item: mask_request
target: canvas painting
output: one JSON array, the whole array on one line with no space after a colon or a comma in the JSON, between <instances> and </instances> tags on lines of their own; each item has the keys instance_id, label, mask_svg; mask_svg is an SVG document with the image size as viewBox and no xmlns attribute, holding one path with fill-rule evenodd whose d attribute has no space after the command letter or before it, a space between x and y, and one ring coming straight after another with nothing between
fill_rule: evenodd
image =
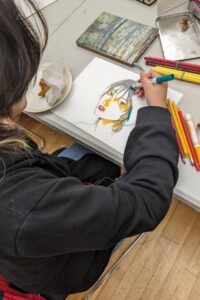
<instances>
[{"instance_id":1,"label":"canvas painting","mask_svg":"<svg viewBox=\"0 0 200 300\"><path fill-rule=\"evenodd\" d=\"M154 39L157 35L157 29L152 27L123 18L116 16L106 12L103 12L94 22L80 37L77 41L78 46L85 48L124 63L131 66L140 56Z\"/></svg>"}]
</instances>

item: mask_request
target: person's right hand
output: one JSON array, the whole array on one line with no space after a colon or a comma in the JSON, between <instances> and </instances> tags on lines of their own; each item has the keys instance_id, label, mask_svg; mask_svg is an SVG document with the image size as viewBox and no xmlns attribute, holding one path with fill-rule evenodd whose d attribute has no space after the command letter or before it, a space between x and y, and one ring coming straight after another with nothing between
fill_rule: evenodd
<instances>
[{"instance_id":1,"label":"person's right hand","mask_svg":"<svg viewBox=\"0 0 200 300\"><path fill-rule=\"evenodd\" d=\"M166 100L167 98L167 93L168 85L166 82L161 84L153 84L150 79L156 77L160 76L160 75L153 71L151 71L147 74L146 74L142 72L140 75L140 82L142 83L143 87L143 89L138 89L136 90L136 94L139 96L143 96L144 93L145 97L145 98L147 102L150 106L155 106L167 108Z\"/></svg>"}]
</instances>

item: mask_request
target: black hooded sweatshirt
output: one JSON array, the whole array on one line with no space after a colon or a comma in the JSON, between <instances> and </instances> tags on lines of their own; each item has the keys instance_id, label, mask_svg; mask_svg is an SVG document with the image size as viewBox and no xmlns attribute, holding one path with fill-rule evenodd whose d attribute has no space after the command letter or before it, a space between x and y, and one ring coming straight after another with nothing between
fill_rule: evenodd
<instances>
[{"instance_id":1,"label":"black hooded sweatshirt","mask_svg":"<svg viewBox=\"0 0 200 300\"><path fill-rule=\"evenodd\" d=\"M174 131L172 127L170 115L167 109L155 107L147 107L139 110L135 129L131 132L126 147L124 157L124 163L127 173L124 181L117 180L108 187L92 185L85 185L82 181L91 181L108 176L114 177L119 175L119 168L109 162L94 154L89 154L77 162L32 150L30 155L26 151L19 153L9 151L5 149L0 151L0 274L16 286L28 292L36 293L65 294L80 292L89 288L98 279L108 262L114 246L122 239L147 231L153 230L162 220L169 208L173 191L178 175L177 167L178 157L178 151Z\"/></svg>"}]
</instances>

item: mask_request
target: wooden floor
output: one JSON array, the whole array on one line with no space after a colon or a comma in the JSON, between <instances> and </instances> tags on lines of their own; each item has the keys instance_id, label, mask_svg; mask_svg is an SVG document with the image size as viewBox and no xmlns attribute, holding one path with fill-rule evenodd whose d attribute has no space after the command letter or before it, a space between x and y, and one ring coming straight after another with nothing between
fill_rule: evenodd
<instances>
[{"instance_id":1,"label":"wooden floor","mask_svg":"<svg viewBox=\"0 0 200 300\"><path fill-rule=\"evenodd\" d=\"M145 234L145 236L135 247L105 283L96 292L90 299L94 300L151 300L155 299L160 300L200 300L200 214L188 206L174 198L171 207L166 217L154 232ZM59 134L22 114L18 121L24 127L45 137L47 144L44 151L51 152L60 146L73 143L73 139ZM125 242L111 259L113 261L131 241L131 238ZM81 300L84 294L70 296L68 299L73 300Z\"/></svg>"}]
</instances>

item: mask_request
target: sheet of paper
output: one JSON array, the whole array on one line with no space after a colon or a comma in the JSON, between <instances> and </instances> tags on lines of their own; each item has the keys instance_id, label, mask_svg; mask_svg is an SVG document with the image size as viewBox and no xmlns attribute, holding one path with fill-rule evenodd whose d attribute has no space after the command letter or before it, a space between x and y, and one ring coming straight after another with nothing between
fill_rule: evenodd
<instances>
[{"instance_id":1,"label":"sheet of paper","mask_svg":"<svg viewBox=\"0 0 200 300\"><path fill-rule=\"evenodd\" d=\"M33 14L33 12L29 6L27 5L27 1L23 0L15 0L15 4L16 3L18 7L20 7L26 16L27 17L28 17ZM37 3L38 7L40 10L53 3L58 0L36 0L36 5Z\"/></svg>"},{"instance_id":2,"label":"sheet of paper","mask_svg":"<svg viewBox=\"0 0 200 300\"><path fill-rule=\"evenodd\" d=\"M119 153L123 153L129 133L135 125L138 109L146 105L146 101L134 95L132 98L132 109L131 113L119 131L115 132L109 122L115 116L119 114L119 106L122 112L122 119L125 114L126 103L118 103L117 97L114 96L114 101L109 100L110 96L107 96L104 102L105 107L99 111L103 112L112 107L113 113L108 112L109 117L102 123L103 114L98 116L97 107L102 104L101 99L101 95L110 84L119 80L130 79L137 80L139 75L131 71L99 58L95 58L83 71L74 82L71 93L66 101L58 107L53 110L56 115L81 129L83 137L86 132L91 136L91 142L93 138L95 138L114 149ZM182 94L173 90L169 89L169 94L167 95L177 103L181 99ZM116 125L120 126L120 122ZM120 104L117 107L116 103Z\"/></svg>"},{"instance_id":3,"label":"sheet of paper","mask_svg":"<svg viewBox=\"0 0 200 300\"><path fill-rule=\"evenodd\" d=\"M187 0L188 1L184 0L172 0L168 1L164 0L157 0L157 15L159 16L166 13L167 12L187 2L189 1Z\"/></svg>"}]
</instances>

